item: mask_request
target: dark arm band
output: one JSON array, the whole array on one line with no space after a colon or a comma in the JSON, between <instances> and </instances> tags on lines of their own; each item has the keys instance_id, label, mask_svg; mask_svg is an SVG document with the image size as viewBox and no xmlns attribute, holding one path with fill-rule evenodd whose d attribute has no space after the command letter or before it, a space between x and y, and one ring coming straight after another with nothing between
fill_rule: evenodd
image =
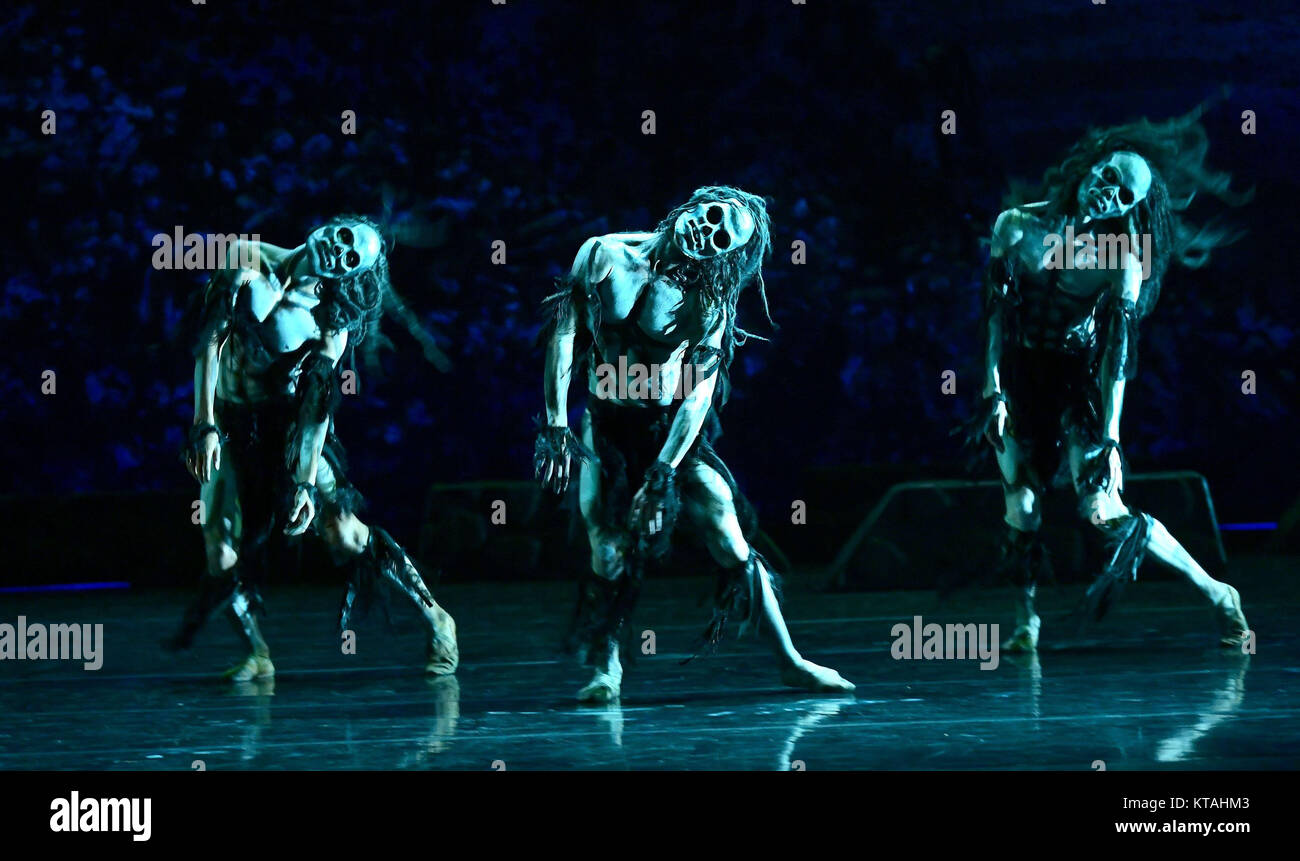
<instances>
[{"instance_id":1,"label":"dark arm band","mask_svg":"<svg viewBox=\"0 0 1300 861\"><path fill-rule=\"evenodd\" d=\"M341 402L342 397L333 362L327 357L318 353L313 353L308 355L304 361L298 383L300 404L299 418L304 422L312 424L319 424L327 420L335 411Z\"/></svg>"},{"instance_id":2,"label":"dark arm band","mask_svg":"<svg viewBox=\"0 0 1300 861\"><path fill-rule=\"evenodd\" d=\"M1127 299L1111 299L1106 302L1104 314L1106 367L1109 372L1109 379L1105 382L1114 382L1131 379L1136 375L1137 365L1138 314L1135 302Z\"/></svg>"}]
</instances>

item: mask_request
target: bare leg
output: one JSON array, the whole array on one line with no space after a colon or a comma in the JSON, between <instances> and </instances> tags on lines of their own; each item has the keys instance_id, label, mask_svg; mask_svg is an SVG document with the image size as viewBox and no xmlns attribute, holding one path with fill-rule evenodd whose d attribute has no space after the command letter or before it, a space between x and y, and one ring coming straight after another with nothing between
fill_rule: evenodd
<instances>
[{"instance_id":1,"label":"bare leg","mask_svg":"<svg viewBox=\"0 0 1300 861\"><path fill-rule=\"evenodd\" d=\"M621 694L622 669L618 651L618 642L610 637L602 650L589 656L594 666L593 678L576 694L578 701L588 703L607 703L617 701Z\"/></svg>"},{"instance_id":2,"label":"bare leg","mask_svg":"<svg viewBox=\"0 0 1300 861\"><path fill-rule=\"evenodd\" d=\"M249 649L249 657L224 672L223 677L235 682L245 682L273 678L275 670L270 658L269 648L260 631L249 589L234 582L238 555L230 543L222 538L209 542L208 550L209 578L219 577L229 581L231 590L227 612L236 633Z\"/></svg>"},{"instance_id":3,"label":"bare leg","mask_svg":"<svg viewBox=\"0 0 1300 861\"><path fill-rule=\"evenodd\" d=\"M1037 583L1016 584L1015 607L1016 626L1011 635L1002 643L1002 649L1013 653L1036 652L1041 628L1041 620L1036 611L1035 600ZM1008 540L1015 543L1019 537L1012 535Z\"/></svg>"},{"instance_id":4,"label":"bare leg","mask_svg":"<svg viewBox=\"0 0 1300 861\"><path fill-rule=\"evenodd\" d=\"M235 682L245 682L268 679L274 676L275 670L269 655L269 648L261 635L252 604L246 591L241 587L236 589L230 604L230 613L237 633L245 640L250 650L250 656L243 662L234 666L225 673L225 677Z\"/></svg>"},{"instance_id":5,"label":"bare leg","mask_svg":"<svg viewBox=\"0 0 1300 861\"><path fill-rule=\"evenodd\" d=\"M240 528L240 515L235 486L233 463L229 457L210 482L202 486L201 495L208 517L203 530L206 558L206 568L199 595L187 609L179 629L167 645L174 649L188 648L199 631L212 614L224 608L237 634L248 649L249 656L223 673L223 677L239 682L273 678L275 670L269 656L269 648L260 631L249 589L238 584L236 567L240 558L235 546Z\"/></svg>"},{"instance_id":6,"label":"bare leg","mask_svg":"<svg viewBox=\"0 0 1300 861\"><path fill-rule=\"evenodd\" d=\"M583 608L590 608L599 616L617 599L620 586L626 588L631 586L625 582L625 538L604 527L604 512L601 492L599 463L582 463L579 481L579 496L581 512L587 529L591 553L592 574L583 587ZM611 636L609 632L599 632L593 642L584 644L586 662L593 666L593 677L578 693L577 700L587 703L607 703L617 701L621 694L622 669L617 636ZM590 449L594 447L589 421L585 417L582 430L584 444Z\"/></svg>"},{"instance_id":7,"label":"bare leg","mask_svg":"<svg viewBox=\"0 0 1300 861\"><path fill-rule=\"evenodd\" d=\"M1147 550L1152 556L1177 572L1212 604L1224 603L1229 598L1232 587L1211 577L1167 530L1161 522L1152 517Z\"/></svg>"},{"instance_id":8,"label":"bare leg","mask_svg":"<svg viewBox=\"0 0 1300 861\"><path fill-rule=\"evenodd\" d=\"M1011 435L1004 435L1004 451L996 454L1003 481L1006 512L1004 518L1008 531L1000 562L1004 576L1012 582L1016 591L1015 602L1016 628L1001 646L1008 652L1035 652L1042 623L1035 608L1036 586L1047 565L1045 552L1038 534L1041 524L1040 503L1035 481L1027 462L1028 453Z\"/></svg>"},{"instance_id":9,"label":"bare leg","mask_svg":"<svg viewBox=\"0 0 1300 861\"><path fill-rule=\"evenodd\" d=\"M1123 503L1118 486L1104 489L1082 488L1080 496L1080 514L1104 532L1122 528L1136 517L1145 517L1148 522L1145 552L1178 574L1212 606L1221 635L1220 644L1229 647L1239 647L1250 632L1243 612L1239 594L1235 588L1210 576L1168 531L1161 522L1146 514L1135 514ZM1071 466L1078 484L1088 465L1099 454L1076 441L1071 440Z\"/></svg>"},{"instance_id":10,"label":"bare leg","mask_svg":"<svg viewBox=\"0 0 1300 861\"><path fill-rule=\"evenodd\" d=\"M1220 644L1229 647L1239 647L1248 635L1249 628L1242 609L1240 595L1233 586L1213 578L1197 563L1159 521L1152 517L1147 550L1150 555L1178 573L1210 603L1214 611L1216 621L1221 631Z\"/></svg>"},{"instance_id":11,"label":"bare leg","mask_svg":"<svg viewBox=\"0 0 1300 861\"><path fill-rule=\"evenodd\" d=\"M716 471L706 465L698 463L681 471L682 481L692 483L689 492L683 487L683 497L690 500L682 507L689 525L700 532L712 556L723 568L737 570L737 576L753 576L758 594L752 596L761 602L758 615L758 624L777 657L781 680L786 685L816 692L849 692L856 687L832 669L818 665L803 658L794 646L782 614L770 573L745 539L736 515L730 487Z\"/></svg>"},{"instance_id":12,"label":"bare leg","mask_svg":"<svg viewBox=\"0 0 1300 861\"><path fill-rule=\"evenodd\" d=\"M459 658L455 621L433 598L418 569L400 546L382 529L369 527L352 513L342 513L325 521L321 532L336 562L342 564L369 566L372 570L361 576L380 576L390 585L408 597L420 613L427 631L425 672L432 675L450 675L457 670Z\"/></svg>"},{"instance_id":13,"label":"bare leg","mask_svg":"<svg viewBox=\"0 0 1300 861\"><path fill-rule=\"evenodd\" d=\"M199 596L187 609L179 630L168 643L168 647L174 649L188 648L206 620L224 606L237 634L249 649L249 657L223 673L223 677L240 682L273 677L274 669L269 656L269 648L261 634L247 588L238 585L234 569L239 557L231 545L218 537L208 544L209 567L204 576Z\"/></svg>"}]
</instances>

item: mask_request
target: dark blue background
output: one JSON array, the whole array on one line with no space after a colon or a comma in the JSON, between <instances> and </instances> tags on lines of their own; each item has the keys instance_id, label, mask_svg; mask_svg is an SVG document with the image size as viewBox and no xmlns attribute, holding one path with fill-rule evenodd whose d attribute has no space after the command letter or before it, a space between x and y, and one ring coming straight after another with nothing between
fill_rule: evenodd
<instances>
[{"instance_id":1,"label":"dark blue background","mask_svg":"<svg viewBox=\"0 0 1300 861\"><path fill-rule=\"evenodd\" d=\"M1131 387L1123 435L1135 468L1195 468L1209 475L1224 520L1274 519L1296 493L1294 297L1298 18L1291 2L911 3L662 2L357 3L177 2L161 4L23 3L7 12L0 38L6 203L0 414L7 450L0 492L35 494L190 487L176 454L192 412L192 363L180 314L203 274L152 270L150 239L158 231L259 232L264 240L291 246L332 212L357 209L384 217L400 240L392 258L394 282L456 361L453 374L438 375L398 326L386 326L398 349L337 420L359 485L400 528L430 481L526 477L541 395L538 304L589 234L650 227L697 185L729 182L769 197L776 254L765 275L778 331L768 332L755 294L742 301L742 325L772 337L740 351L722 451L764 513L787 511L818 469L844 464L893 464L956 474L961 458L950 434L979 386L976 323L984 238L1011 177L1036 178L1088 125L1176 115L1231 84L1231 94L1207 116L1212 163L1258 189L1256 201L1232 215L1251 232L1200 272L1174 271L1142 341L1140 382ZM957 111L958 136L939 136L939 113ZM58 371L58 395L40 395L40 372ZM958 371L958 397L940 394L943 370ZM1240 134L1241 110L1257 111L1259 134ZM40 135L40 112L57 111L57 135ZM507 241L508 265L489 264L493 240ZM1242 370L1258 373L1259 395L1240 393ZM357 112L357 136L340 134L341 111ZM793 240L808 242L807 265L790 264ZM640 134L644 109L657 112L658 134Z\"/></svg>"}]
</instances>

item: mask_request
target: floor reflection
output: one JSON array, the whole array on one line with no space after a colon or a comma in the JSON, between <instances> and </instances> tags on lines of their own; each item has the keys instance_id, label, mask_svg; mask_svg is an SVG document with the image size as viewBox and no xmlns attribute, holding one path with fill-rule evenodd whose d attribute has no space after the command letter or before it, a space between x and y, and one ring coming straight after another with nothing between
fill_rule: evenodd
<instances>
[{"instance_id":1,"label":"floor reflection","mask_svg":"<svg viewBox=\"0 0 1300 861\"><path fill-rule=\"evenodd\" d=\"M832 699L804 700L796 704L793 709L799 712L777 756L775 769L779 771L806 770L806 762L795 757L796 747L802 738L815 729L826 720L838 714L847 706L855 702L855 697L845 696Z\"/></svg>"},{"instance_id":2,"label":"floor reflection","mask_svg":"<svg viewBox=\"0 0 1300 861\"><path fill-rule=\"evenodd\" d=\"M238 743L239 761L243 764L251 764L258 755L264 732L268 730L272 723L272 698L275 693L275 678L233 682L229 690L229 696L244 699L250 708L250 717L241 732L241 737Z\"/></svg>"},{"instance_id":3,"label":"floor reflection","mask_svg":"<svg viewBox=\"0 0 1300 861\"><path fill-rule=\"evenodd\" d=\"M1251 656L1247 654L1224 656L1228 666L1217 671L1219 685L1194 723L1171 736L1160 741L1155 748L1155 760L1164 763L1173 763L1185 761L1193 755L1197 743L1217 726L1232 718L1240 710L1245 698L1245 680L1250 666Z\"/></svg>"}]
</instances>

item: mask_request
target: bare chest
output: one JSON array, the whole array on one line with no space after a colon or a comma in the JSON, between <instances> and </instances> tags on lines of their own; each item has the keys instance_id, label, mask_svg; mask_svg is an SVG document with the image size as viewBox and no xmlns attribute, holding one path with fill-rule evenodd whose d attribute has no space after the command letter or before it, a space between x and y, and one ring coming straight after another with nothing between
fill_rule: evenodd
<instances>
[{"instance_id":1,"label":"bare chest","mask_svg":"<svg viewBox=\"0 0 1300 861\"><path fill-rule=\"evenodd\" d=\"M1066 305L1089 304L1121 275L1118 267L1108 264L1108 257L1094 234L1053 227L1042 221L1027 227L1022 239L1015 247L1017 270L1023 274L1029 291L1043 293L1039 298L1049 302L1059 298Z\"/></svg>"},{"instance_id":2,"label":"bare chest","mask_svg":"<svg viewBox=\"0 0 1300 861\"><path fill-rule=\"evenodd\" d=\"M705 308L698 291L684 289L673 279L651 272L648 267L615 270L598 287L600 322L599 329L613 341L638 342L649 345L660 344L672 349L685 339L696 344L703 337L714 315Z\"/></svg>"},{"instance_id":3,"label":"bare chest","mask_svg":"<svg viewBox=\"0 0 1300 861\"><path fill-rule=\"evenodd\" d=\"M290 279L286 286L273 276L245 285L236 301L234 336L222 354L223 388L232 393L254 387L280 392L291 390L305 348L323 336L312 311L321 303L315 280Z\"/></svg>"}]
</instances>

